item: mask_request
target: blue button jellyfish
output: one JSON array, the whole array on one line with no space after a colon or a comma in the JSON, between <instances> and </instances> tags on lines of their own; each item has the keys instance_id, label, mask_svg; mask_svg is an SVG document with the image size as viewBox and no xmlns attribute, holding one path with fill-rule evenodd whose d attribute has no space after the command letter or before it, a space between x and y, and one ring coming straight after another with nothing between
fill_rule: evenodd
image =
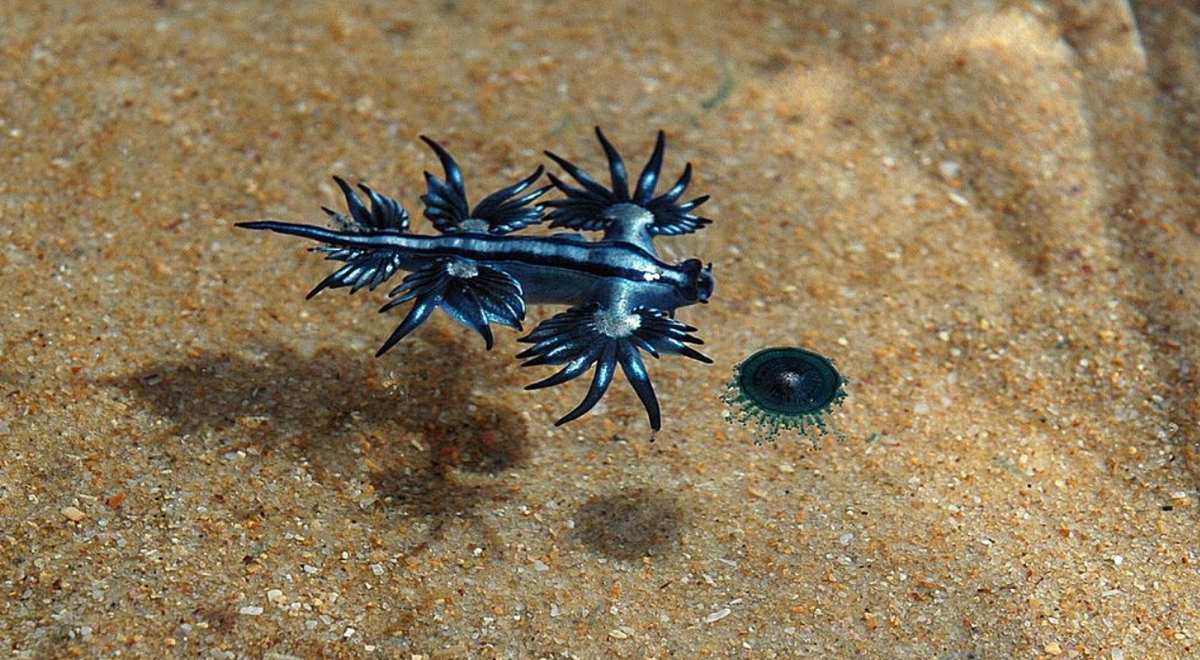
<instances>
[{"instance_id":1,"label":"blue button jellyfish","mask_svg":"<svg viewBox=\"0 0 1200 660\"><path fill-rule=\"evenodd\" d=\"M735 368L735 377L722 399L730 406L733 418L744 424L755 423L758 427L761 440L773 441L782 430L794 429L811 439L815 445L828 431L830 410L845 398L845 380L829 358L805 349L793 347L776 347L762 350L754 354Z\"/></svg>"}]
</instances>

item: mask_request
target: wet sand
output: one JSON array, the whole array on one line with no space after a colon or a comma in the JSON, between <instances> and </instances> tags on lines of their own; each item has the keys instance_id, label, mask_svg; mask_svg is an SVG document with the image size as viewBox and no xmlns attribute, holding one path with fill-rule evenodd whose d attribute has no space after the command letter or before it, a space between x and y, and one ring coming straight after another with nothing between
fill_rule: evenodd
<instances>
[{"instance_id":1,"label":"wet sand","mask_svg":"<svg viewBox=\"0 0 1200 660\"><path fill-rule=\"evenodd\" d=\"M1185 658L1198 656L1197 447L1200 440L1200 118L1200 9L1178 2L899 2L375 3L19 2L0 5L0 273L0 649L12 657L761 658ZM658 241L670 257L712 260L718 289L711 305L681 310L680 319L699 328L715 366L669 358L650 364L666 423L654 444L636 396L620 381L591 415L561 429L552 423L580 399L587 382L536 393L521 387L548 372L518 369L516 334L498 329L497 349L441 317L380 360L371 356L401 317L375 314L384 293L303 297L331 268L294 240L235 231L233 222L264 219L322 223L319 205L340 205L329 175L366 181L417 210L423 170L438 166L416 136L428 133L457 155L476 194L515 180L554 151L603 173L591 127L601 125L638 169L659 128L669 133L666 179L691 160L712 226L693 236ZM760 347L799 344L833 357L852 382L836 422L845 438L814 449L805 437L757 446L753 430L726 423L720 398L736 364ZM528 327L558 310L532 307Z\"/></svg>"}]
</instances>

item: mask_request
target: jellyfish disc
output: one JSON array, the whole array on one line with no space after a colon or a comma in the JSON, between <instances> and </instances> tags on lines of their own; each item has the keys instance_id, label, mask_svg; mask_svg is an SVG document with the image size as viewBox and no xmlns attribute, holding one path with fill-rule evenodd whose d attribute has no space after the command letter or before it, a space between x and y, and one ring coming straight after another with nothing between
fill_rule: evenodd
<instances>
[{"instance_id":1,"label":"jellyfish disc","mask_svg":"<svg viewBox=\"0 0 1200 660\"><path fill-rule=\"evenodd\" d=\"M782 429L795 429L811 438L816 446L818 437L826 434L829 412L845 398L845 380L830 359L812 351L795 347L775 347L757 352L738 366L726 400L734 409L735 415L742 423L755 422L768 440L772 440Z\"/></svg>"}]
</instances>

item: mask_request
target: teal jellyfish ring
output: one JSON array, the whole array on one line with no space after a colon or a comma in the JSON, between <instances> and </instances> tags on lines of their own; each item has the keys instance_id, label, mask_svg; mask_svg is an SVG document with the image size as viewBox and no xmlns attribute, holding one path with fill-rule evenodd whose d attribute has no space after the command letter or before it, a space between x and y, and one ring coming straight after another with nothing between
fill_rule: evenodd
<instances>
[{"instance_id":1,"label":"teal jellyfish ring","mask_svg":"<svg viewBox=\"0 0 1200 660\"><path fill-rule=\"evenodd\" d=\"M845 398L845 380L829 358L805 349L794 347L778 347L761 350L736 367L735 378L725 399L731 405L738 420L745 423L755 420L770 440L782 429L796 429L804 435L814 430L818 436L826 433L828 411Z\"/></svg>"}]
</instances>

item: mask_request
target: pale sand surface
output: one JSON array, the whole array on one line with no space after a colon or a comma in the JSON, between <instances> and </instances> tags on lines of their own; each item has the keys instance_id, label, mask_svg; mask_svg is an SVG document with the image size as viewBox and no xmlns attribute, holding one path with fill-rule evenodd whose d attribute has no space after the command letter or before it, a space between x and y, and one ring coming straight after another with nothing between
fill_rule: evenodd
<instances>
[{"instance_id":1,"label":"pale sand surface","mask_svg":"<svg viewBox=\"0 0 1200 660\"><path fill-rule=\"evenodd\" d=\"M1200 8L1189 2L1029 1L494 3L459 2L150 2L0 3L0 287L0 654L6 657L775 658L1183 658L1200 656L1197 477L1200 274ZM699 235L659 241L672 256L711 259L719 285L712 305L683 310L717 365L668 358L651 365L667 424L653 445L637 398L619 381L595 413L560 430L551 423L579 399L586 383L531 394L520 387L547 372L518 369L516 334L500 330L497 350L442 318L379 361L371 355L400 318L375 314L384 293L302 297L330 269L295 240L240 232L231 223L259 219L323 222L318 206L338 204L329 175L367 181L416 209L423 169L437 169L417 134L440 138L462 161L471 191L489 190L528 171L549 147L603 173L591 126L600 124L639 169L658 128L669 133L668 177L692 160L714 224ZM803 437L756 446L752 430L725 423L719 398L735 364L758 347L802 344L834 357L853 382L837 422L846 439L814 451ZM532 308L529 326L557 310Z\"/></svg>"}]
</instances>

